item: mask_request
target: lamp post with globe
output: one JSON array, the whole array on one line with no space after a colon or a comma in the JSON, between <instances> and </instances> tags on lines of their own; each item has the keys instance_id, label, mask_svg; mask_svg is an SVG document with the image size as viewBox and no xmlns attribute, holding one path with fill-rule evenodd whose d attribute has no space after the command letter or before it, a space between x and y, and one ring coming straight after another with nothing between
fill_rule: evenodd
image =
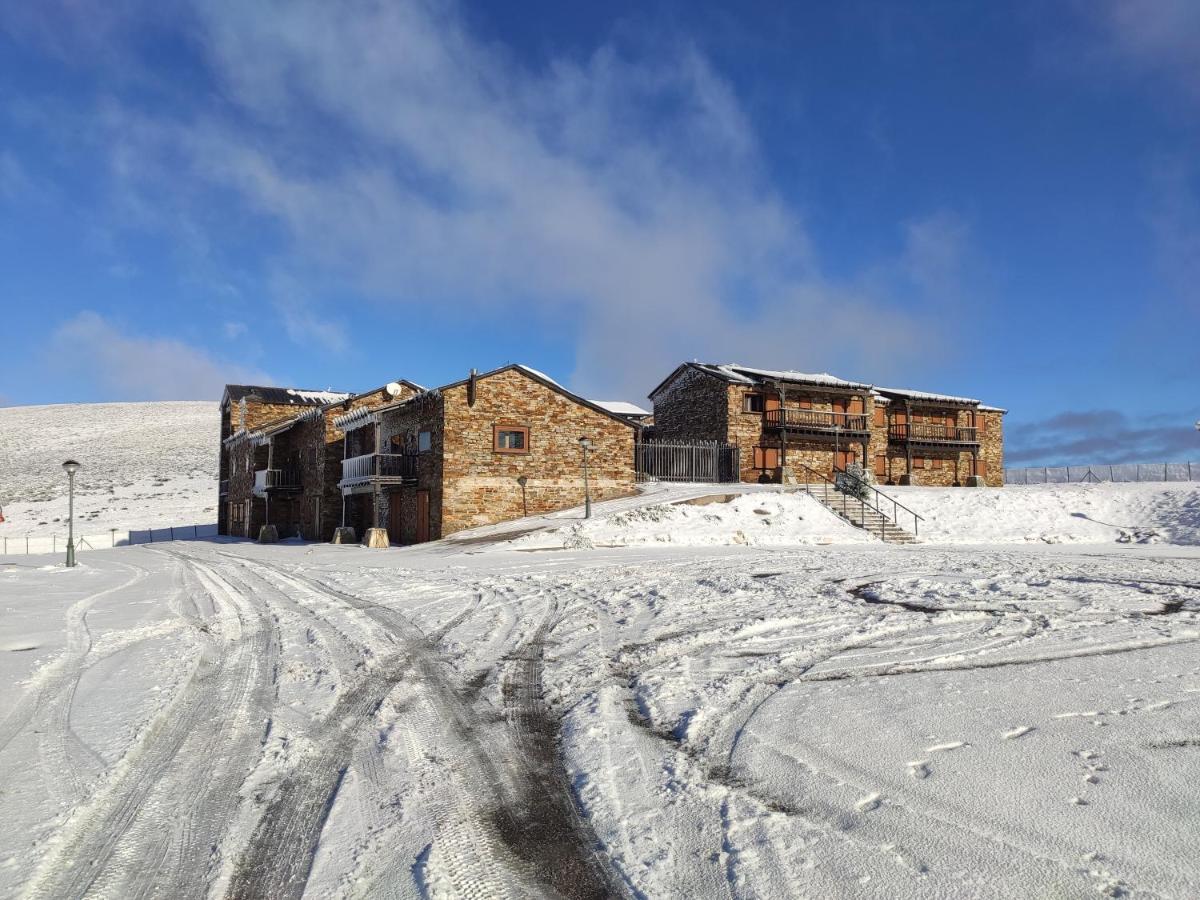
<instances>
[{"instance_id":1,"label":"lamp post with globe","mask_svg":"<svg viewBox=\"0 0 1200 900\"><path fill-rule=\"evenodd\" d=\"M76 566L75 555L75 549L73 533L73 488L76 471L82 466L74 460L68 460L62 463L62 467L69 477L69 496L68 537L66 567L72 567Z\"/></svg>"}]
</instances>

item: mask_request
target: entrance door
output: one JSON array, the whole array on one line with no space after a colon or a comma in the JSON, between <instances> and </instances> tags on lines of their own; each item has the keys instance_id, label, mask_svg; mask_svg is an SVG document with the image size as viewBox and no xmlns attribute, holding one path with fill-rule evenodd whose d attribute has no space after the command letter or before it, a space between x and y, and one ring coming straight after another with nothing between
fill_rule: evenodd
<instances>
[{"instance_id":1,"label":"entrance door","mask_svg":"<svg viewBox=\"0 0 1200 900\"><path fill-rule=\"evenodd\" d=\"M390 543L397 545L402 543L402 519L401 506L402 492L397 490L389 494L388 534Z\"/></svg>"},{"instance_id":2,"label":"entrance door","mask_svg":"<svg viewBox=\"0 0 1200 900\"><path fill-rule=\"evenodd\" d=\"M835 454L834 460L836 468L843 470L849 465L858 461L858 454L856 450L838 450Z\"/></svg>"},{"instance_id":3,"label":"entrance door","mask_svg":"<svg viewBox=\"0 0 1200 900\"><path fill-rule=\"evenodd\" d=\"M429 507L429 490L418 490L416 495L417 503L417 507L416 538L417 542L427 542L430 538Z\"/></svg>"}]
</instances>

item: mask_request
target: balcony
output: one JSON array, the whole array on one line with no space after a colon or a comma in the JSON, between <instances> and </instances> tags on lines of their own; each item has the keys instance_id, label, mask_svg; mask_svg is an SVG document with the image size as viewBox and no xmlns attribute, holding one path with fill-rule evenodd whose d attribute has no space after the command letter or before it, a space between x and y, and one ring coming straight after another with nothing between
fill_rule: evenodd
<instances>
[{"instance_id":1,"label":"balcony","mask_svg":"<svg viewBox=\"0 0 1200 900\"><path fill-rule=\"evenodd\" d=\"M852 414L792 408L768 409L764 414L764 426L768 429L786 430L791 433L830 435L844 433L864 434L869 431L868 416L861 414Z\"/></svg>"},{"instance_id":2,"label":"balcony","mask_svg":"<svg viewBox=\"0 0 1200 900\"><path fill-rule=\"evenodd\" d=\"M969 446L978 444L977 428L930 424L912 423L910 424L893 424L889 426L889 441L903 443L907 442L916 444Z\"/></svg>"},{"instance_id":3,"label":"balcony","mask_svg":"<svg viewBox=\"0 0 1200 900\"><path fill-rule=\"evenodd\" d=\"M297 492L302 489L299 467L289 467L282 469L271 469L257 470L255 474L254 495L262 497L270 493L278 493Z\"/></svg>"},{"instance_id":4,"label":"balcony","mask_svg":"<svg viewBox=\"0 0 1200 900\"><path fill-rule=\"evenodd\" d=\"M396 484L415 481L417 472L416 465L418 457L412 454L377 454L373 453L348 458L342 461L342 476L338 486L343 488L374 482Z\"/></svg>"}]
</instances>

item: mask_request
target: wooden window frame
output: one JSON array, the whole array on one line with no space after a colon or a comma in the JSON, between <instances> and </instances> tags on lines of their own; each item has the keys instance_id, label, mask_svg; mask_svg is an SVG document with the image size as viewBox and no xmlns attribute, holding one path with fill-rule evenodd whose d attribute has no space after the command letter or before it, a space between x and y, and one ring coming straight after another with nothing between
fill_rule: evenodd
<instances>
[{"instance_id":1,"label":"wooden window frame","mask_svg":"<svg viewBox=\"0 0 1200 900\"><path fill-rule=\"evenodd\" d=\"M742 412L746 414L762 415L765 411L766 407L766 397L764 393L751 391L743 393L743 403ZM761 408L756 410L751 408L752 400L758 400Z\"/></svg>"},{"instance_id":2,"label":"wooden window frame","mask_svg":"<svg viewBox=\"0 0 1200 900\"><path fill-rule=\"evenodd\" d=\"M493 429L493 452L510 455L527 455L530 451L530 426L494 424ZM519 432L523 434L523 448L506 448L500 446L500 434L506 432Z\"/></svg>"}]
</instances>

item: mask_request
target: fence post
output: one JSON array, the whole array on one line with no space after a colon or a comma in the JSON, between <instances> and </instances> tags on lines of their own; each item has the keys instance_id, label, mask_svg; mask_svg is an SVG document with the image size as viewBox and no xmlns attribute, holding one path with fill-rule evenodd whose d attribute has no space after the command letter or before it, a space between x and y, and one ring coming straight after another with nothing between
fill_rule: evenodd
<instances>
[{"instance_id":1,"label":"fence post","mask_svg":"<svg viewBox=\"0 0 1200 900\"><path fill-rule=\"evenodd\" d=\"M55 533L52 537L52 553L57 553L57 549L56 542L57 536Z\"/></svg>"},{"instance_id":2,"label":"fence post","mask_svg":"<svg viewBox=\"0 0 1200 900\"><path fill-rule=\"evenodd\" d=\"M1168 463L1163 463L1163 478L1164 482L1169 481L1168 472Z\"/></svg>"}]
</instances>

